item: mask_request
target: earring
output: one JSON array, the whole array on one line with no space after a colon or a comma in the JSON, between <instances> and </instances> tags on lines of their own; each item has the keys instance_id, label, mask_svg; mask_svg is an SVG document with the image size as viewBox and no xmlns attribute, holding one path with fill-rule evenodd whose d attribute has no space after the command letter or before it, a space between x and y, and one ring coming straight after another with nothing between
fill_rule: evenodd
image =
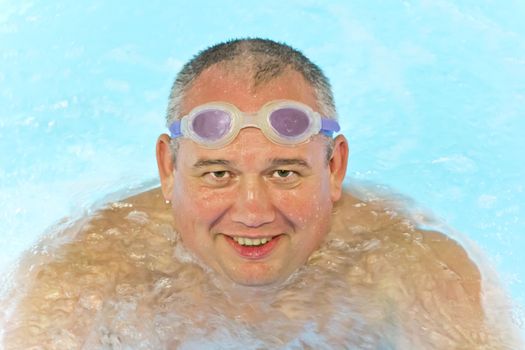
<instances>
[{"instance_id":1,"label":"earring","mask_svg":"<svg viewBox=\"0 0 525 350\"><path fill-rule=\"evenodd\" d=\"M169 204L172 202L169 200L165 200L165 204Z\"/></svg>"}]
</instances>

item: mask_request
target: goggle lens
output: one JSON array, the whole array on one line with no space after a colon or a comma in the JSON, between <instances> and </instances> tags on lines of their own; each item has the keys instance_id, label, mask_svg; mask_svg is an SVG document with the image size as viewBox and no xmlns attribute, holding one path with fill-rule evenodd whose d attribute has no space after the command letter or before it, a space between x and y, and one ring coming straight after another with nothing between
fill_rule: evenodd
<instances>
[{"instance_id":1,"label":"goggle lens","mask_svg":"<svg viewBox=\"0 0 525 350\"><path fill-rule=\"evenodd\" d=\"M218 140L228 133L232 126L232 119L229 113L226 111L215 109L209 109L201 112L195 116L192 122L192 129L200 138L212 141Z\"/></svg>"},{"instance_id":2,"label":"goggle lens","mask_svg":"<svg viewBox=\"0 0 525 350\"><path fill-rule=\"evenodd\" d=\"M307 114L299 109L293 108L283 108L275 110L271 113L269 118L270 124L275 131L280 135L293 138L301 135L306 131L310 124L310 120Z\"/></svg>"}]
</instances>

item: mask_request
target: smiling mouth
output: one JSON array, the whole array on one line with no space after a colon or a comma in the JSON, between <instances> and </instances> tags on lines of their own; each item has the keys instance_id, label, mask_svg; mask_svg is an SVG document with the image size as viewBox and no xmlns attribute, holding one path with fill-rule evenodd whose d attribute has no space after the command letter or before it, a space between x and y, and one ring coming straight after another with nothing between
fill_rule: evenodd
<instances>
[{"instance_id":1,"label":"smiling mouth","mask_svg":"<svg viewBox=\"0 0 525 350\"><path fill-rule=\"evenodd\" d=\"M232 237L233 240L239 244L243 246L260 246L265 244L271 241L273 237L258 238L238 237Z\"/></svg>"},{"instance_id":2,"label":"smiling mouth","mask_svg":"<svg viewBox=\"0 0 525 350\"><path fill-rule=\"evenodd\" d=\"M275 249L282 236L283 235L279 235L272 237L253 238L234 236L229 236L225 235L227 241L234 250L242 257L251 260L258 260L263 259L269 256Z\"/></svg>"}]
</instances>

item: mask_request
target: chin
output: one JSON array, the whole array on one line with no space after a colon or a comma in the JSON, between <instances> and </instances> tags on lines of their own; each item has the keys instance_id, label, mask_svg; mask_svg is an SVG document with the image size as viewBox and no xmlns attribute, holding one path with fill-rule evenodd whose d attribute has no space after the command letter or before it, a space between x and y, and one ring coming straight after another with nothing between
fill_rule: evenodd
<instances>
[{"instance_id":1,"label":"chin","mask_svg":"<svg viewBox=\"0 0 525 350\"><path fill-rule=\"evenodd\" d=\"M266 267L267 268L251 268L244 271L240 269L227 273L229 279L235 283L244 286L251 287L268 286L277 285L285 281L289 276L289 274L279 273L275 273L276 271L270 268Z\"/></svg>"},{"instance_id":2,"label":"chin","mask_svg":"<svg viewBox=\"0 0 525 350\"><path fill-rule=\"evenodd\" d=\"M255 287L270 286L274 285L279 284L280 280L276 279L255 279L251 278L249 279L237 279L232 281L236 283L236 284L241 285L247 287Z\"/></svg>"}]
</instances>

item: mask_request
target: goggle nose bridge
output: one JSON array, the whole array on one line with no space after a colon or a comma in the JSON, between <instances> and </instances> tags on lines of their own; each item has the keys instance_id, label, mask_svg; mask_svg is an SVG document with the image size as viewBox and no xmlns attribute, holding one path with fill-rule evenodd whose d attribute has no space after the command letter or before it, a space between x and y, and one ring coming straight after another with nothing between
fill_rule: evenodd
<instances>
[{"instance_id":1,"label":"goggle nose bridge","mask_svg":"<svg viewBox=\"0 0 525 350\"><path fill-rule=\"evenodd\" d=\"M238 116L239 117L241 122L238 130L249 127L253 127L258 128L262 130L265 130L266 121L264 117L258 112L254 113L246 113L240 112L239 111Z\"/></svg>"}]
</instances>

